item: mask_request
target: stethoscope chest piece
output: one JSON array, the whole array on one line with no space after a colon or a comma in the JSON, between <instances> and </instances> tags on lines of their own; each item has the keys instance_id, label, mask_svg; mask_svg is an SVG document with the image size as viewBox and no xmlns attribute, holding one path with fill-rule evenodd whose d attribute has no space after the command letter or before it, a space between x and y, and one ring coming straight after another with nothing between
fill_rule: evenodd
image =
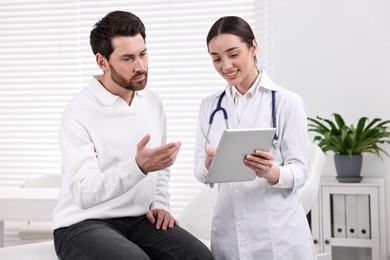
<instances>
[{"instance_id":1,"label":"stethoscope chest piece","mask_svg":"<svg viewBox=\"0 0 390 260\"><path fill-rule=\"evenodd\" d=\"M278 139L280 138L274 138L272 141L272 146L274 150L275 148L275 150L280 148L281 144L280 140Z\"/></svg>"}]
</instances>

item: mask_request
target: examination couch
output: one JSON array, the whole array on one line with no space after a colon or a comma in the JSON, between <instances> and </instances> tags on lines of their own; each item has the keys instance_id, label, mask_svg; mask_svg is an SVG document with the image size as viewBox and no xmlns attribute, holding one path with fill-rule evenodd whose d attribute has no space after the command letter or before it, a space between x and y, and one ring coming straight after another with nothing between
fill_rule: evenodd
<instances>
[{"instance_id":1,"label":"examination couch","mask_svg":"<svg viewBox=\"0 0 390 260\"><path fill-rule=\"evenodd\" d=\"M210 235L212 211L216 200L216 188L212 189L207 186L205 186L183 210L178 216L179 224L197 237L209 247ZM320 178L323 168L325 160L325 156L318 146L308 141L308 179L305 185L298 192L306 213L310 210L317 197ZM54 249L53 240L50 241L0 248L0 259L5 260L58 260ZM329 260L331 259L329 254L319 254L317 260Z\"/></svg>"}]
</instances>

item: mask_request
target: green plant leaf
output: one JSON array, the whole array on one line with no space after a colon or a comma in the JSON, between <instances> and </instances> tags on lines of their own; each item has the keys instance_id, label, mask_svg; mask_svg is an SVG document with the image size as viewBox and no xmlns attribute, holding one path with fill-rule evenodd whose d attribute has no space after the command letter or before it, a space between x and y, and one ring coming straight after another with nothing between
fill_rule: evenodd
<instances>
[{"instance_id":1,"label":"green plant leaf","mask_svg":"<svg viewBox=\"0 0 390 260\"><path fill-rule=\"evenodd\" d=\"M342 117L338 114L337 113L333 113L333 115L335 118L337 124L339 128L343 128L345 124L345 122Z\"/></svg>"},{"instance_id":2,"label":"green plant leaf","mask_svg":"<svg viewBox=\"0 0 390 260\"><path fill-rule=\"evenodd\" d=\"M390 120L383 121L379 118L375 118L371 121L369 121L368 117L361 117L358 121L356 125L352 124L348 126L345 121L339 113L332 113L333 120L317 116L316 119L312 118L308 118L308 130L317 133L314 138L314 140L324 152L332 151L337 154L347 154L351 156L354 154L367 153L372 153L380 156L382 153L388 156L390 155L380 145L390 145L390 132L388 131Z\"/></svg>"}]
</instances>

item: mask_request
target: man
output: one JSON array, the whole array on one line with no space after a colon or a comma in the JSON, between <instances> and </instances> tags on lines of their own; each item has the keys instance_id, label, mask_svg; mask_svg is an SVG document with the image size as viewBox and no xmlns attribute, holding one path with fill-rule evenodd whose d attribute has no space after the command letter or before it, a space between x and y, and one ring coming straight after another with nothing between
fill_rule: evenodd
<instances>
[{"instance_id":1,"label":"man","mask_svg":"<svg viewBox=\"0 0 390 260\"><path fill-rule=\"evenodd\" d=\"M58 256L62 259L78 260L83 259L99 260L140 259L212 259L211 253L200 241L180 227L169 211L168 183L170 174L168 167L173 164L180 148L180 142L166 144L166 120L161 101L157 95L145 88L148 74L148 57L145 42L145 29L141 20L130 12L116 11L108 14L95 25L90 35L90 43L98 65L103 70L103 75L92 77L86 88L77 95L65 109L59 135L59 141L63 158L62 168L63 172L62 186L57 205L53 213L54 237L55 248Z\"/></svg>"}]
</instances>

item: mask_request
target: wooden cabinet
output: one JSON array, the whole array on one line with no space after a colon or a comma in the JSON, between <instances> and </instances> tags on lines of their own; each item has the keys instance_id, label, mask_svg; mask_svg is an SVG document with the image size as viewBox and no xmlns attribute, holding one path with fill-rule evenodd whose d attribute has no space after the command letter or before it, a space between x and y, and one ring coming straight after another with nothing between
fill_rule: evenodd
<instances>
[{"instance_id":1,"label":"wooden cabinet","mask_svg":"<svg viewBox=\"0 0 390 260\"><path fill-rule=\"evenodd\" d=\"M323 178L321 180L318 198L318 203L313 208L311 212L311 221L314 243L318 253L330 253L333 260L386 260L385 221L384 184L384 180L379 178L365 178L359 183L340 183L334 178Z\"/></svg>"}]
</instances>

